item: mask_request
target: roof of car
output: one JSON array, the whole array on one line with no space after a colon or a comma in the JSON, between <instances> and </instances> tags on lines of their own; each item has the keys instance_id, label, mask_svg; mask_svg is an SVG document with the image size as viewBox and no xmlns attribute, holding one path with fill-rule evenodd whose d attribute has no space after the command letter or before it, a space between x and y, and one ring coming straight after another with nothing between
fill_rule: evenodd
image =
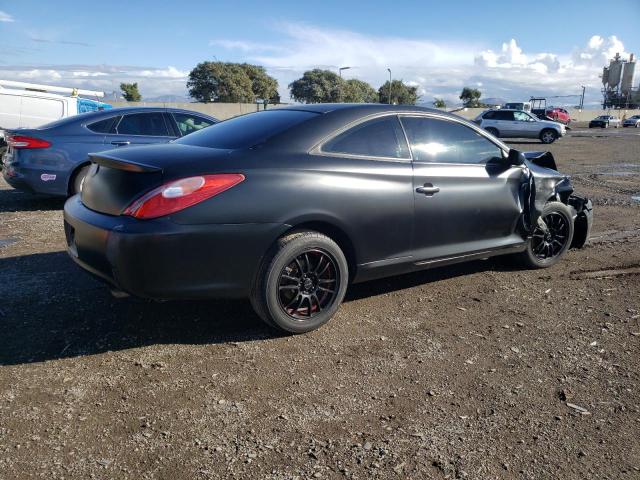
<instances>
[{"instance_id":1,"label":"roof of car","mask_svg":"<svg viewBox=\"0 0 640 480\"><path fill-rule=\"evenodd\" d=\"M192 111L185 109L166 107L155 107L137 106L135 107L120 107L84 113L66 118L75 119L82 121L92 120L115 115L150 112L164 112L197 114L209 118L216 119L210 115L196 111Z\"/></svg>"},{"instance_id":2,"label":"roof of car","mask_svg":"<svg viewBox=\"0 0 640 480\"><path fill-rule=\"evenodd\" d=\"M317 104L296 104L280 108L292 110L306 111L320 113L328 113L333 111L342 110L359 111L375 113L379 112L414 111L435 112L442 113L446 113L441 110L411 105L395 105L371 103L321 103Z\"/></svg>"}]
</instances>

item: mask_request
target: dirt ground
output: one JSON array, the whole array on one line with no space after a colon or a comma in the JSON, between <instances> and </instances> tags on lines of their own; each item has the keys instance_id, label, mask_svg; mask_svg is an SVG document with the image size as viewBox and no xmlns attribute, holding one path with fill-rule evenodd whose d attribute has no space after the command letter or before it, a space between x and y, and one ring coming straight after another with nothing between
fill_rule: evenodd
<instances>
[{"instance_id":1,"label":"dirt ground","mask_svg":"<svg viewBox=\"0 0 640 480\"><path fill-rule=\"evenodd\" d=\"M112 299L108 289L77 268L66 255L60 200L38 198L0 186L0 479L131 479L456 478L483 479L640 479L640 203L631 198L640 194L640 137L637 130L608 131L573 129L571 135L550 146L562 171L571 174L577 191L594 199L596 221L588 247L572 252L558 265L545 271L522 271L496 260L472 263L352 286L336 317L319 331L299 336L282 336L262 324L245 301L147 303L137 299ZM542 150L538 142L515 142L516 149Z\"/></svg>"}]
</instances>

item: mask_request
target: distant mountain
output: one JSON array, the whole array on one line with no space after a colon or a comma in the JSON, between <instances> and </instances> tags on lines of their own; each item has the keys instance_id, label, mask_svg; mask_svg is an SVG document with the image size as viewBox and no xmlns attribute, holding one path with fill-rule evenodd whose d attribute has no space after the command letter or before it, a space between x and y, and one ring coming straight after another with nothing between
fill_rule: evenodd
<instances>
[{"instance_id":1,"label":"distant mountain","mask_svg":"<svg viewBox=\"0 0 640 480\"><path fill-rule=\"evenodd\" d=\"M504 99L500 98L490 97L492 98L481 98L480 101L484 104L490 106L500 106L505 104L506 103Z\"/></svg>"}]
</instances>

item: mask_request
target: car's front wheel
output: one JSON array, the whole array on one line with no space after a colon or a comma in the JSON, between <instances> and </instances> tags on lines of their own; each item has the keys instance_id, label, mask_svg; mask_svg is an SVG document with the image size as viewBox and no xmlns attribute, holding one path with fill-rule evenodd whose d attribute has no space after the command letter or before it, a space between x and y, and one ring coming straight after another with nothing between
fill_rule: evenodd
<instances>
[{"instance_id":1,"label":"car's front wheel","mask_svg":"<svg viewBox=\"0 0 640 480\"><path fill-rule=\"evenodd\" d=\"M340 247L330 238L323 234L313 231L299 231L287 235L279 239L263 261L252 290L251 301L254 310L266 323L291 333L302 333L317 329L332 318L343 299L346 291L349 277L347 261Z\"/></svg>"},{"instance_id":2,"label":"car's front wheel","mask_svg":"<svg viewBox=\"0 0 640 480\"><path fill-rule=\"evenodd\" d=\"M549 267L557 263L570 247L573 238L574 228L572 213L569 207L563 203L554 201L546 204L540 216L540 220L527 244L527 250L517 255L520 263L529 268L544 268Z\"/></svg>"},{"instance_id":3,"label":"car's front wheel","mask_svg":"<svg viewBox=\"0 0 640 480\"><path fill-rule=\"evenodd\" d=\"M556 131L552 129L546 129L541 132L540 137L541 142L545 144L550 144L554 142L558 137L558 135Z\"/></svg>"}]
</instances>

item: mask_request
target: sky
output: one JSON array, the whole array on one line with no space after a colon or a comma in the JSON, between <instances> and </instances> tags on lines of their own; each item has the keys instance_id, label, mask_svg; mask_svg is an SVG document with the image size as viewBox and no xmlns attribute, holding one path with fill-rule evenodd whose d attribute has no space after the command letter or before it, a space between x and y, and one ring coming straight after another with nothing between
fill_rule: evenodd
<instances>
[{"instance_id":1,"label":"sky","mask_svg":"<svg viewBox=\"0 0 640 480\"><path fill-rule=\"evenodd\" d=\"M478 87L485 98L497 97L510 101L525 101L531 96L579 95L582 85L586 86L586 103L597 104L601 99L599 73L613 54L640 53L640 0L577 1L573 0L495 1L490 2L409 0L403 2L341 1L208 1L172 2L140 0L99 2L90 10L86 2L40 0L0 1L0 79L95 89L110 92L119 89L120 82L137 82L145 99L166 95L187 96L186 83L188 72L199 62L210 60L248 62L263 65L279 82L282 100L288 100L288 84L308 69L350 67L342 77L363 79L377 88L387 80L391 68L393 78L417 86L423 103L438 97L454 104L463 86ZM577 105L577 97L558 98L555 104ZM640 81L639 72L633 86Z\"/></svg>"}]
</instances>

